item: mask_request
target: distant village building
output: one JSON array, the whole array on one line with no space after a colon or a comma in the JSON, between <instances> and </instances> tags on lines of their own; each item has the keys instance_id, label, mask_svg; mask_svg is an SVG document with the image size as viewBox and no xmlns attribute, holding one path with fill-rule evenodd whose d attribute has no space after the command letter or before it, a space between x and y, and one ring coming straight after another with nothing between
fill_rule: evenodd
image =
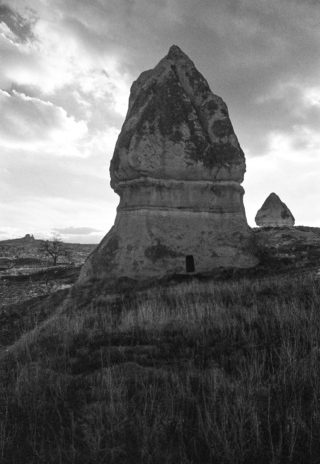
<instances>
[{"instance_id":1,"label":"distant village building","mask_svg":"<svg viewBox=\"0 0 320 464\"><path fill-rule=\"evenodd\" d=\"M278 195L271 193L267 198L257 213L255 220L256 224L260 227L269 227L294 226L295 220L291 212L284 202L282 202Z\"/></svg>"}]
</instances>

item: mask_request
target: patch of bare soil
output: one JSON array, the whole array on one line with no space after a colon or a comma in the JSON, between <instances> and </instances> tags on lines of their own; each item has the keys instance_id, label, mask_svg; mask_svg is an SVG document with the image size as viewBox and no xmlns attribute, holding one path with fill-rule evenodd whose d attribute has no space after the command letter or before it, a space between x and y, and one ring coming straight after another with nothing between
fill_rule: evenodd
<instances>
[{"instance_id":1,"label":"patch of bare soil","mask_svg":"<svg viewBox=\"0 0 320 464\"><path fill-rule=\"evenodd\" d=\"M54 267L42 268L34 272L28 274L28 268L20 268L20 271L10 274L2 275L0 281L0 351L20 338L23 334L32 330L43 321L53 314L66 297L70 288L78 278L81 266L58 266Z\"/></svg>"},{"instance_id":2,"label":"patch of bare soil","mask_svg":"<svg viewBox=\"0 0 320 464\"><path fill-rule=\"evenodd\" d=\"M28 272L28 269L23 269L18 273L6 274L1 276L0 283L0 308L9 305L16 304L29 299L37 297L44 296L51 294L55 291L71 287L77 279L81 268L81 266L71 266L67 267L51 267L44 269L40 269L35 272Z\"/></svg>"},{"instance_id":3,"label":"patch of bare soil","mask_svg":"<svg viewBox=\"0 0 320 464\"><path fill-rule=\"evenodd\" d=\"M64 301L68 293L68 289L63 289L50 294L38 296L12 304L0 307L0 352L20 338L24 334L32 330L54 313L59 305Z\"/></svg>"}]
</instances>

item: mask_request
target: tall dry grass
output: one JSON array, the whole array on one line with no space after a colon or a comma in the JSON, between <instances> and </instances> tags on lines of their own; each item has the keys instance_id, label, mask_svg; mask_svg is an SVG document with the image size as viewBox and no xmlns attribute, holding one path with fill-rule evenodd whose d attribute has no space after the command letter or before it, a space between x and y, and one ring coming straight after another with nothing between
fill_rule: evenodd
<instances>
[{"instance_id":1,"label":"tall dry grass","mask_svg":"<svg viewBox=\"0 0 320 464\"><path fill-rule=\"evenodd\" d=\"M3 463L158 463L198 463L245 464L316 463L320 462L320 283L311 276L297 276L252 281L191 283L137 292L114 307L111 300L98 301L83 312L74 307L52 317L44 324L20 339L1 360L0 403L0 458Z\"/></svg>"}]
</instances>

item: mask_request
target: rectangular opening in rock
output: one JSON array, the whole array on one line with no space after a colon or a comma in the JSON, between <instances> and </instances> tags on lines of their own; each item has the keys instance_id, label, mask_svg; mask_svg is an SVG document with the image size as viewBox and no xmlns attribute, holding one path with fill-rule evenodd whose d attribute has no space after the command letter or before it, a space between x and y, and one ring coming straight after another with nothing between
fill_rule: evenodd
<instances>
[{"instance_id":1,"label":"rectangular opening in rock","mask_svg":"<svg viewBox=\"0 0 320 464\"><path fill-rule=\"evenodd\" d=\"M194 258L193 255L187 255L186 258L186 272L190 273L195 272Z\"/></svg>"}]
</instances>

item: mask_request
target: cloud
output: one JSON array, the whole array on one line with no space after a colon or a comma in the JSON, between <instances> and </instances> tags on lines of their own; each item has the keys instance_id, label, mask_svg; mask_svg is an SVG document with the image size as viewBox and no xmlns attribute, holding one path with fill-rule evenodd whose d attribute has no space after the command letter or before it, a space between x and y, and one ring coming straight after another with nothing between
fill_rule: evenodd
<instances>
[{"instance_id":1,"label":"cloud","mask_svg":"<svg viewBox=\"0 0 320 464\"><path fill-rule=\"evenodd\" d=\"M105 231L90 227L67 227L63 228L53 228L52 231L56 234L58 233L60 238L65 242L73 243L92 244L97 244L101 241L105 234Z\"/></svg>"},{"instance_id":2,"label":"cloud","mask_svg":"<svg viewBox=\"0 0 320 464\"><path fill-rule=\"evenodd\" d=\"M20 14L13 10L6 4L0 2L0 25L1 23L7 26L6 29L1 29L6 33L13 38L21 42L25 42L29 40L34 40L35 38L32 30L34 25L36 21L35 17L24 18Z\"/></svg>"},{"instance_id":3,"label":"cloud","mask_svg":"<svg viewBox=\"0 0 320 464\"><path fill-rule=\"evenodd\" d=\"M193 58L198 68L207 78L213 92L223 97L227 103L236 132L239 136L240 141L253 157L265 154L268 149L269 130L274 130L276 125L287 124L286 130L293 130L293 125L287 115L281 112L294 109L290 105L293 92L287 92L279 99L271 99L268 104L260 103L263 98L267 99L288 83L295 83L306 91L315 87L320 79L318 26L320 19L320 4L282 0L268 2L252 0L243 0L219 2L204 1L196 3L177 0L173 3L183 12L183 19L177 27L179 32L179 44Z\"/></svg>"},{"instance_id":4,"label":"cloud","mask_svg":"<svg viewBox=\"0 0 320 464\"><path fill-rule=\"evenodd\" d=\"M26 234L20 234L19 232L19 228L15 227L2 227L2 229L0 232L1 235L4 235L4 237L2 237L2 240L14 239L15 238L22 237Z\"/></svg>"},{"instance_id":5,"label":"cloud","mask_svg":"<svg viewBox=\"0 0 320 464\"><path fill-rule=\"evenodd\" d=\"M55 228L53 229L54 231L62 234L81 235L90 235L96 232L104 232L102 231L94 228L88 227L69 227L65 228Z\"/></svg>"},{"instance_id":6,"label":"cloud","mask_svg":"<svg viewBox=\"0 0 320 464\"><path fill-rule=\"evenodd\" d=\"M63 235L62 236L62 241L66 243L90 244L99 244L103 238L105 234L98 234L82 235L78 234L72 235L74 234L65 234ZM52 239L52 235L47 234L47 238Z\"/></svg>"},{"instance_id":7,"label":"cloud","mask_svg":"<svg viewBox=\"0 0 320 464\"><path fill-rule=\"evenodd\" d=\"M69 117L64 109L60 107L56 107L51 103L35 98L29 97L21 93L14 91L10 94L0 90L0 103L2 110L2 118L0 128L0 146L6 148L25 149L23 150L50 152L59 155L82 155L75 143L84 138L87 133L87 127L84 121L75 121L74 117Z\"/></svg>"},{"instance_id":8,"label":"cloud","mask_svg":"<svg viewBox=\"0 0 320 464\"><path fill-rule=\"evenodd\" d=\"M21 44L11 39L2 33L0 36L0 51L2 64L0 72L0 84L3 89L8 90L15 84L22 85L33 85L45 93L49 94L74 81L74 69L72 61L73 55L69 53L67 43L64 49L58 41L58 37L54 40L50 38L42 37L38 37L38 40L31 43L29 42Z\"/></svg>"},{"instance_id":9,"label":"cloud","mask_svg":"<svg viewBox=\"0 0 320 464\"><path fill-rule=\"evenodd\" d=\"M17 151L11 151L0 157L0 164L6 165L6 171L1 174L0 193L1 200L9 207L13 207L13 204L22 204L25 200L38 199L42 202L56 198L60 200L65 199L67 206L69 199L72 203L71 207L81 210L82 206L76 206L77 202L84 204L88 202L94 203L106 203L110 201L117 204L118 198L109 187L109 173L108 166L99 158L91 160L91 166L87 167L85 159L77 158L76 164L73 158L55 158L29 153L22 155ZM69 214L75 212L70 209Z\"/></svg>"},{"instance_id":10,"label":"cloud","mask_svg":"<svg viewBox=\"0 0 320 464\"><path fill-rule=\"evenodd\" d=\"M43 16L38 15L32 23L23 19L22 15L29 12L20 5L21 14L6 6L2 6L13 15L18 16L29 25L28 34L29 39L26 43L19 41L15 33L15 29L10 21L2 24L5 29L0 36L0 52L2 65L0 71L0 87L8 91L16 86L30 86L37 87L39 91L49 95L55 94L66 86L72 86L80 89L86 94L91 93L96 98L108 98L115 110L124 115L126 110L124 106L123 93L128 93L131 79L125 72L120 70L118 57L112 47L106 45L106 37L104 33L98 34L92 23L95 9L94 5L90 5L88 17L78 19L74 15L76 11L81 12L81 9L72 7L70 2L65 2L71 11L57 1L52 4L52 9L43 10L42 2L29 2L30 7L37 8L44 12ZM85 24L89 20L90 28ZM27 0L23 5L28 5Z\"/></svg>"},{"instance_id":11,"label":"cloud","mask_svg":"<svg viewBox=\"0 0 320 464\"><path fill-rule=\"evenodd\" d=\"M19 202L13 201L8 204L0 202L0 216L2 220L1 230L8 231L4 237L11 238L22 237L28 233L32 234L37 238L49 238L52 234L53 228L63 229L69 223L71 218L75 225L74 227L80 227L84 224L88 227L103 231L103 232L90 235L68 234L63 234L63 241L68 237L68 241L87 243L92 242L97 243L108 231L112 227L115 216L115 205L110 204L106 201L101 201L95 202L81 198L81 200L63 197L44 198L38 197L21 197ZM78 207L81 202L81 208Z\"/></svg>"}]
</instances>

